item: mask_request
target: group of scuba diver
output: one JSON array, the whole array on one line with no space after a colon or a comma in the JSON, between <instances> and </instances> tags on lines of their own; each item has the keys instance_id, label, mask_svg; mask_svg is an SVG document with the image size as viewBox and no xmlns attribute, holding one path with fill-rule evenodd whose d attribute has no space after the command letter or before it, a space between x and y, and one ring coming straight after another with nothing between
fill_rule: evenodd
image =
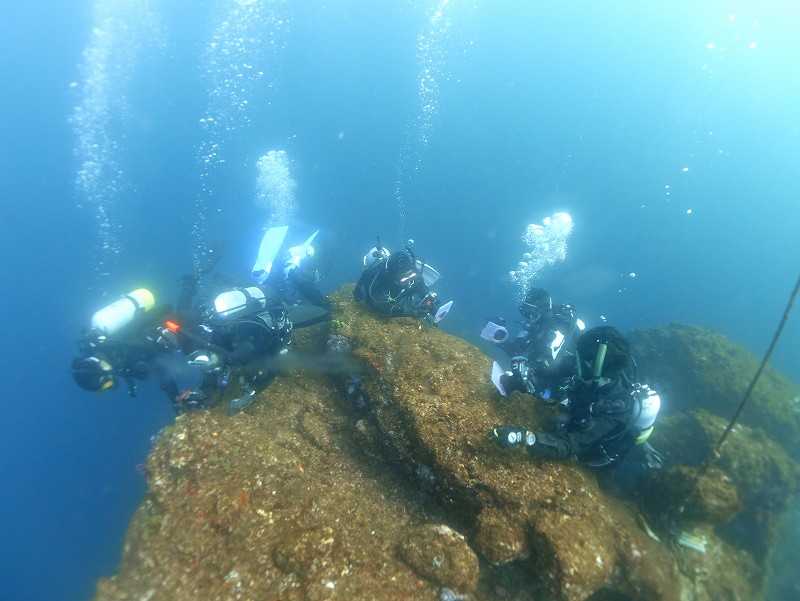
<instances>
[{"instance_id":1,"label":"group of scuba diver","mask_svg":"<svg viewBox=\"0 0 800 601\"><path fill-rule=\"evenodd\" d=\"M562 459L573 457L581 464L595 469L601 483L623 495L632 494L649 471L663 467L663 457L648 443L661 405L660 396L646 384L640 383L628 340L615 327L603 326L587 329L571 304L555 305L546 290L534 286L526 295L518 309L524 320L515 338L510 336L504 320L498 317L486 319L481 336L511 357L510 370L505 371L494 361L491 379L503 397L517 390L558 409L551 432L534 432L515 425L497 425L487 433L488 439L503 449L522 445L530 455Z\"/></svg>"},{"instance_id":2,"label":"group of scuba diver","mask_svg":"<svg viewBox=\"0 0 800 601\"><path fill-rule=\"evenodd\" d=\"M314 245L319 230L298 245L283 249L288 227L271 227L264 236L248 284L237 283L215 275L205 295L194 301L199 280L214 268L220 249L198 273L181 277L182 287L177 305L156 307L153 295L146 289L136 289L95 313L79 344L80 356L73 360L71 371L79 386L94 393L116 388L122 380L133 397L137 391L135 381L153 377L169 398L176 413L216 406L233 385L236 396L227 403L231 416L247 408L277 375L293 330L327 321L331 305L316 285L330 267L330 252L323 258ZM614 327L600 326L588 330L569 304L555 306L546 290L533 287L518 309L525 320L516 336L511 337L502 318L487 319L480 335L512 358L508 372L494 362L491 379L502 397L518 391L560 410L551 432L534 432L516 425L496 425L486 436L503 449L522 445L530 454L559 459L573 458L603 475L627 471L629 481L636 481L649 470L661 467L662 457L647 443L661 405L656 391L639 382L628 340ZM446 316L453 302L443 303L431 288L441 275L413 252L411 242L402 250L390 252L378 242L363 258L363 270L354 290L354 299L382 316L417 318L433 326ZM176 356L184 371L199 379L197 386L181 391L175 377Z\"/></svg>"},{"instance_id":3,"label":"group of scuba diver","mask_svg":"<svg viewBox=\"0 0 800 601\"><path fill-rule=\"evenodd\" d=\"M153 377L168 397L176 413L213 407L221 401L229 388L236 385L238 396L228 402L228 412L234 415L250 405L275 377L280 369L293 329L312 325L327 320L329 313L329 302L316 286L329 262L315 258L314 240L318 231L301 244L282 250L288 227L269 228L250 276L254 282L240 283L215 274L206 294L194 301L200 279L214 269L222 248L213 249L208 261L194 274L183 276L181 292L175 307L166 305L156 308L154 296L148 289L137 289L96 312L78 344L80 355L72 361L71 373L80 387L93 392L116 389L121 381L127 384L129 395L136 396L136 381ZM175 375L187 375L198 380L198 385L182 391ZM283 264L272 266L279 254Z\"/></svg>"}]
</instances>

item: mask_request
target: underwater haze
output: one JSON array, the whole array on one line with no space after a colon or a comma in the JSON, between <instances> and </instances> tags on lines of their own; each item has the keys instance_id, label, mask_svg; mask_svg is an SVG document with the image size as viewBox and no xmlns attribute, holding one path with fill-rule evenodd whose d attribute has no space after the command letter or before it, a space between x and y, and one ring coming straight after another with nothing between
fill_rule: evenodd
<instances>
[{"instance_id":1,"label":"underwater haze","mask_svg":"<svg viewBox=\"0 0 800 601\"><path fill-rule=\"evenodd\" d=\"M486 316L515 317L518 299L531 284L547 288L557 303L571 302L589 327L605 323L624 330L683 321L720 331L761 357L770 344L800 270L800 199L796 188L800 153L799 4L776 0L742 1L332 0L43 0L0 7L0 57L4 82L0 141L5 391L1 436L0 598L14 601L89 599L97 579L115 573L129 519L146 489L139 471L157 432L175 417L155 383L145 382L134 399L123 388L96 396L77 388L68 371L81 332L95 311L132 289L147 286L161 303L175 302L181 277L205 262L216 239L226 242L217 270L247 279L265 227L289 223L301 241L318 228L340 239L333 268L322 284L325 293L359 277L362 257L377 239L394 251L407 242L443 274L436 290L454 305L441 327L476 344ZM795 312L778 344L771 363L800 383L800 315ZM789 556L799 556L800 510L787 525ZM773 600L792 585L778 582Z\"/></svg>"}]
</instances>

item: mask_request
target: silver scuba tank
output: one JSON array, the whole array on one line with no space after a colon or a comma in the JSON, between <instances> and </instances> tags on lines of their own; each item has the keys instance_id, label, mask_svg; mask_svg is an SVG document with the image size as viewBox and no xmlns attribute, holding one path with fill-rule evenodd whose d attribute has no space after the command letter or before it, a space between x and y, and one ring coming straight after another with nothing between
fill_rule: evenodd
<instances>
[{"instance_id":1,"label":"silver scuba tank","mask_svg":"<svg viewBox=\"0 0 800 601\"><path fill-rule=\"evenodd\" d=\"M264 293L260 288L253 286L245 288L236 288L219 294L214 300L214 309L217 317L223 319L236 316L240 316L244 312L249 312L253 310L263 310L266 306L266 301Z\"/></svg>"}]
</instances>

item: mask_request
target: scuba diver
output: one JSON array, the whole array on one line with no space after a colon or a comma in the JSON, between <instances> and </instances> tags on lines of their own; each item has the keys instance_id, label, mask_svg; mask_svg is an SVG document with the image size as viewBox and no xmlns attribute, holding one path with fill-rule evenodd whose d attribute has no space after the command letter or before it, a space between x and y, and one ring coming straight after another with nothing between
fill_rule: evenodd
<instances>
[{"instance_id":1,"label":"scuba diver","mask_svg":"<svg viewBox=\"0 0 800 601\"><path fill-rule=\"evenodd\" d=\"M174 351L172 345L162 336L163 324L174 312L168 304L155 310L155 298L149 290L140 287L96 312L91 319L91 326L83 330L83 336L78 344L80 356L73 360L70 370L76 383L86 390L97 393L118 388L120 379L126 383L130 397L136 396L137 390L136 380L145 380L154 372L161 388L173 402L179 393L177 384L162 362L156 361L158 357Z\"/></svg>"},{"instance_id":2,"label":"scuba diver","mask_svg":"<svg viewBox=\"0 0 800 601\"><path fill-rule=\"evenodd\" d=\"M168 304L155 309L155 298L149 290L142 288L133 291L96 312L91 319L91 327L83 329L83 337L78 343L80 356L73 360L70 371L79 386L93 393L119 388L119 380L125 381L130 396L137 396L136 380L145 380L154 375L160 387L167 395L177 413L192 409L204 409L207 405L199 398L187 398L182 404L177 403L181 395L170 365L170 357L178 349L187 350L177 344L172 330L178 323L197 324L200 320L199 313L192 308L192 301L200 279L215 267L224 249L224 240L218 239L211 243L196 272L184 275L179 280L182 286L175 310Z\"/></svg>"},{"instance_id":3,"label":"scuba diver","mask_svg":"<svg viewBox=\"0 0 800 601\"><path fill-rule=\"evenodd\" d=\"M531 455L541 455L557 459L566 459L574 456L581 465L596 468L618 467L629 453L632 468L626 475L629 483L615 482L621 488L633 488L631 481L639 482L648 469L660 468L664 459L647 444L660 408L660 398L655 391L637 381L634 362L627 339L613 327L603 326L588 330L578 338L576 350L576 373L566 390L566 399L563 404L564 412L557 420L554 433L532 432L518 426L498 425L486 434L488 439L503 449L523 445ZM616 474L608 469L606 479L610 486Z\"/></svg>"},{"instance_id":4,"label":"scuba diver","mask_svg":"<svg viewBox=\"0 0 800 601\"><path fill-rule=\"evenodd\" d=\"M564 399L563 390L575 372L575 349L577 338L585 326L582 320L576 317L574 309L570 304L554 306L548 292L542 288L534 287L528 292L518 310L525 319L520 330L514 338L510 337L503 318L495 317L486 320L481 336L504 351L512 358L510 371L503 371L497 362L493 363L492 379L501 394L505 396L516 390L534 395L554 405Z\"/></svg>"},{"instance_id":5,"label":"scuba diver","mask_svg":"<svg viewBox=\"0 0 800 601\"><path fill-rule=\"evenodd\" d=\"M364 270L354 289L354 300L365 302L377 313L390 317L409 317L424 318L436 323L444 317L452 305L452 300L442 306L436 293L430 291L429 287L440 277L438 272L412 253L409 245L403 250L391 253L381 245L379 238L377 244L363 258Z\"/></svg>"},{"instance_id":6,"label":"scuba diver","mask_svg":"<svg viewBox=\"0 0 800 601\"><path fill-rule=\"evenodd\" d=\"M198 323L171 322L172 341L186 354L189 364L201 368L202 379L199 389L185 391L176 398L176 411L183 411L186 407L216 405L228 386L231 376L239 380L243 394L228 403L228 414L236 414L251 404L257 396L277 375L275 356L286 352L286 345L290 342L293 325L283 304L271 289L252 286L224 290L214 296L211 305L200 309L202 320Z\"/></svg>"},{"instance_id":7,"label":"scuba diver","mask_svg":"<svg viewBox=\"0 0 800 601\"><path fill-rule=\"evenodd\" d=\"M313 245L321 230L316 231L302 243L280 252L287 234L288 226L269 228L263 237L257 258L252 270L252 274L259 284L264 284L274 289L283 303L289 306L301 304L312 305L326 309L330 309L330 303L326 297L317 287L318 282L328 275L334 253L329 243L325 252L321 252Z\"/></svg>"}]
</instances>

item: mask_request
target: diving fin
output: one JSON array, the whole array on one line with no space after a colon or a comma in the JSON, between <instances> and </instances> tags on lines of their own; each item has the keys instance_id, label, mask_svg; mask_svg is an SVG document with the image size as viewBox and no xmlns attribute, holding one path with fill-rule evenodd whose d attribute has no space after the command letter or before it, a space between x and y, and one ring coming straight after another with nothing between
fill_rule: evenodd
<instances>
[{"instance_id":1,"label":"diving fin","mask_svg":"<svg viewBox=\"0 0 800 601\"><path fill-rule=\"evenodd\" d=\"M301 304L286 307L288 318L292 323L294 329L310 326L323 322L329 317L329 310L316 305L306 304Z\"/></svg>"},{"instance_id":2,"label":"diving fin","mask_svg":"<svg viewBox=\"0 0 800 601\"><path fill-rule=\"evenodd\" d=\"M272 264L282 245L288 231L288 226L270 227L265 233L262 239L257 257L252 269L252 276L260 282L264 281L272 268Z\"/></svg>"},{"instance_id":3,"label":"diving fin","mask_svg":"<svg viewBox=\"0 0 800 601\"><path fill-rule=\"evenodd\" d=\"M316 230L303 244L302 246L307 249L309 247L310 247L317 235L319 234L320 230Z\"/></svg>"},{"instance_id":4,"label":"diving fin","mask_svg":"<svg viewBox=\"0 0 800 601\"><path fill-rule=\"evenodd\" d=\"M342 246L341 238L327 230L322 236L321 240L315 246L315 253L314 258L318 273L319 279L324 279L329 275L333 262Z\"/></svg>"},{"instance_id":5,"label":"diving fin","mask_svg":"<svg viewBox=\"0 0 800 601\"><path fill-rule=\"evenodd\" d=\"M426 263L422 267L422 276L425 283L428 287L432 286L442 275L435 269Z\"/></svg>"},{"instance_id":6,"label":"diving fin","mask_svg":"<svg viewBox=\"0 0 800 601\"><path fill-rule=\"evenodd\" d=\"M217 264L222 254L225 244L225 240L221 238L214 240L208 247L205 255L200 262L198 272L198 276L201 277L211 272Z\"/></svg>"},{"instance_id":7,"label":"diving fin","mask_svg":"<svg viewBox=\"0 0 800 601\"><path fill-rule=\"evenodd\" d=\"M186 275L180 279L190 278L194 278L195 281L199 281L204 275L208 275L217 265L225 247L225 238L218 238L209 244L204 255L198 261L196 271L191 275Z\"/></svg>"}]
</instances>

